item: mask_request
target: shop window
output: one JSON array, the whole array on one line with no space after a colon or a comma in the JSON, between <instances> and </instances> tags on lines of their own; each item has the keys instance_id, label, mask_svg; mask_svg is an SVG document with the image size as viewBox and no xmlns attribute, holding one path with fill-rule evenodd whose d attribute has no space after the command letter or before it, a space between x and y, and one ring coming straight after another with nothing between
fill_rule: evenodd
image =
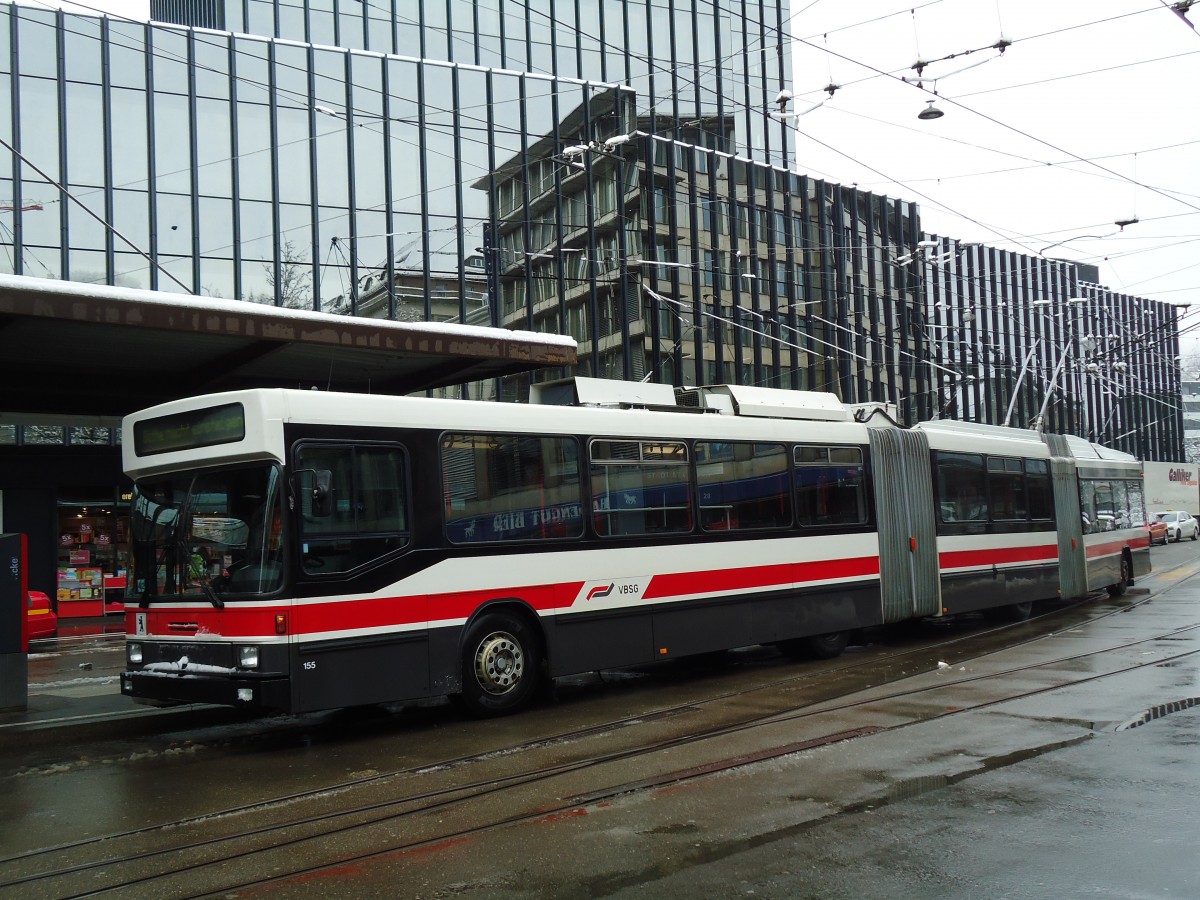
<instances>
[{"instance_id":1,"label":"shop window","mask_svg":"<svg viewBox=\"0 0 1200 900\"><path fill-rule=\"evenodd\" d=\"M106 603L119 604L123 598L130 550L128 509L109 500L64 499L58 502L57 594L59 616L63 617L101 615L106 611Z\"/></svg>"}]
</instances>

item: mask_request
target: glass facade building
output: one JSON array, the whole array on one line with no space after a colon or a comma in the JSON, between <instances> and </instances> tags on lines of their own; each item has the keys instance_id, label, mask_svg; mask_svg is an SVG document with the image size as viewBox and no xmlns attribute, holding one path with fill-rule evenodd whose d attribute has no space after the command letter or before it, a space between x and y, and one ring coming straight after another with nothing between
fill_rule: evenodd
<instances>
[{"instance_id":1,"label":"glass facade building","mask_svg":"<svg viewBox=\"0 0 1200 900\"><path fill-rule=\"evenodd\" d=\"M846 402L887 402L906 424L939 416L1024 424L1043 414L1049 429L1080 433L1153 458L1173 458L1183 434L1171 418L1173 310L1093 286L1072 265L924 235L917 205L798 175L777 95L790 86L789 5L773 0L153 0L150 24L0 4L0 135L12 150L0 162L0 268L19 274L147 288L358 316L460 322L569 334L580 344L580 374L685 385L727 382L834 391ZM524 399L529 377L460 388L463 395ZM1105 367L1118 355L1127 368L1097 376L1102 354Z\"/></svg>"},{"instance_id":2,"label":"glass facade building","mask_svg":"<svg viewBox=\"0 0 1200 900\"><path fill-rule=\"evenodd\" d=\"M927 247L911 263L921 281L930 379L929 403L921 418L948 418L1029 428L1041 422L1045 430L1080 436L1148 460L1182 460L1184 438L1180 382L1178 308L1111 290L1096 283L1098 274L1094 267L926 235L921 243Z\"/></svg>"},{"instance_id":3,"label":"glass facade building","mask_svg":"<svg viewBox=\"0 0 1200 900\"><path fill-rule=\"evenodd\" d=\"M788 86L784 4L745 0L650 0L627 2L266 3L158 3L154 12L176 25L98 19L15 6L2 8L14 154L0 193L16 197L7 226L8 263L16 273L193 293L354 315L466 322L569 333L581 343L582 373L693 384L719 379L815 388L853 379L824 330L845 319L835 279L854 280L817 248L857 226L810 223L810 215L862 218L860 242L916 236L915 209L798 177L787 169L789 127L773 112L776 95ZM901 376L885 368L875 378L881 385ZM523 396L519 378L503 395Z\"/></svg>"}]
</instances>

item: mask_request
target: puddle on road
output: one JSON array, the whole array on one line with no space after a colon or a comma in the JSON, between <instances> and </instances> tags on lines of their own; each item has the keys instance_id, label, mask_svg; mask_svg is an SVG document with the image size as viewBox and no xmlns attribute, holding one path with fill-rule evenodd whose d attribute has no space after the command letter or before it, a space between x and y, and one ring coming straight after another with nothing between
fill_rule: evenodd
<instances>
[{"instance_id":1,"label":"puddle on road","mask_svg":"<svg viewBox=\"0 0 1200 900\"><path fill-rule=\"evenodd\" d=\"M950 776L942 775L931 775L906 780L893 784L888 794L888 801L893 802L912 798L950 786L955 782Z\"/></svg>"},{"instance_id":2,"label":"puddle on road","mask_svg":"<svg viewBox=\"0 0 1200 900\"><path fill-rule=\"evenodd\" d=\"M886 797L859 804L865 808L873 808L890 803L903 801L952 786L973 777L1002 769L1092 739L1090 734L1071 739L982 759L975 767L950 775L939 774L916 777L895 782L888 790Z\"/></svg>"},{"instance_id":3,"label":"puddle on road","mask_svg":"<svg viewBox=\"0 0 1200 900\"><path fill-rule=\"evenodd\" d=\"M1164 716L1200 705L1200 698L1186 698L1159 705L1145 710L1115 728L1117 732L1124 731L1139 727Z\"/></svg>"},{"instance_id":4,"label":"puddle on road","mask_svg":"<svg viewBox=\"0 0 1200 900\"><path fill-rule=\"evenodd\" d=\"M642 830L638 832L639 834L654 835L679 834L699 831L700 829L695 821L688 821L690 822L668 824Z\"/></svg>"}]
</instances>

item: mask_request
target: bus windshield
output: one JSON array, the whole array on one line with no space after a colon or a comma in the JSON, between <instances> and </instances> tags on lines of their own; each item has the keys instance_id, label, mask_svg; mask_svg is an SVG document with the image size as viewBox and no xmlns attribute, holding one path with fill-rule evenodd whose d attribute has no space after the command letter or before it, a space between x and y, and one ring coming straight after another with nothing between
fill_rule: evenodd
<instances>
[{"instance_id":1,"label":"bus windshield","mask_svg":"<svg viewBox=\"0 0 1200 900\"><path fill-rule=\"evenodd\" d=\"M135 486L131 512L132 566L129 599L146 602L155 597L195 596L220 606L227 596L271 593L281 589L285 570L284 547L281 534L282 510L281 472L277 466L264 464L224 469L191 470L140 480Z\"/></svg>"}]
</instances>

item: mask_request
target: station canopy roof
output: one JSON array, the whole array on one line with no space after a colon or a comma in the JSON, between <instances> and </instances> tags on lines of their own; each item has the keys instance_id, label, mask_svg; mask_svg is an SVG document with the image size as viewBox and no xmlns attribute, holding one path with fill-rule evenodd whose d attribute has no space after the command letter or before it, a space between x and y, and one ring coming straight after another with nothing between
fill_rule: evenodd
<instances>
[{"instance_id":1,"label":"station canopy roof","mask_svg":"<svg viewBox=\"0 0 1200 900\"><path fill-rule=\"evenodd\" d=\"M457 324L390 321L287 309L245 302L0 274L0 422L34 422L60 419L109 420L167 400L204 393L252 387L279 387L403 394L550 367L573 367L578 356L575 340L564 336Z\"/></svg>"}]
</instances>

